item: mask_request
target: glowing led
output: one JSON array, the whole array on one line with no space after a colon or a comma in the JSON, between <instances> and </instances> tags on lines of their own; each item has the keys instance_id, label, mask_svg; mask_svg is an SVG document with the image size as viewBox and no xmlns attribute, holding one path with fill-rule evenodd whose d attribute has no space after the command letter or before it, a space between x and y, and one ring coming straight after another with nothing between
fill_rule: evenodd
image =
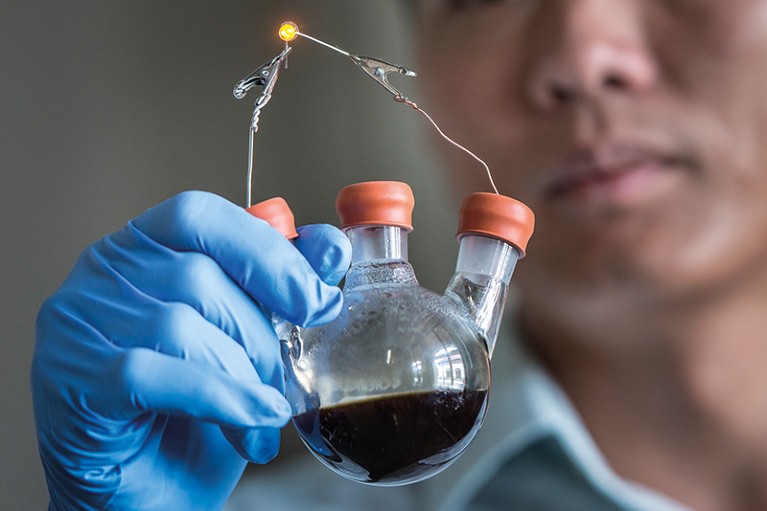
<instances>
[{"instance_id":1,"label":"glowing led","mask_svg":"<svg viewBox=\"0 0 767 511\"><path fill-rule=\"evenodd\" d=\"M298 36L299 32L298 26L294 22L290 21L286 21L281 24L278 32L279 38L286 42L293 41Z\"/></svg>"}]
</instances>

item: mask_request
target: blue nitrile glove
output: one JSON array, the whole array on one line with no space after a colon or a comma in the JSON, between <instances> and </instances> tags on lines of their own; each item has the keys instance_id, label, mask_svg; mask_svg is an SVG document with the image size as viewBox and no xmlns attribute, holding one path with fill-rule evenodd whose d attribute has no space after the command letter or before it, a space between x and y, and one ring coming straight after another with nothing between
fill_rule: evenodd
<instances>
[{"instance_id":1,"label":"blue nitrile glove","mask_svg":"<svg viewBox=\"0 0 767 511\"><path fill-rule=\"evenodd\" d=\"M332 320L342 309L342 295L336 284L349 264L350 248L344 235L334 227L319 225L302 228L294 246L264 222L222 198L204 192L188 192L165 201L86 250L61 288L43 305L38 318L36 348L31 377L38 439L53 509L208 510L221 508L243 472L247 460L264 463L277 455L280 429L290 418L290 408L283 396L283 370L278 339L256 301L294 323L311 326Z\"/></svg>"}]
</instances>

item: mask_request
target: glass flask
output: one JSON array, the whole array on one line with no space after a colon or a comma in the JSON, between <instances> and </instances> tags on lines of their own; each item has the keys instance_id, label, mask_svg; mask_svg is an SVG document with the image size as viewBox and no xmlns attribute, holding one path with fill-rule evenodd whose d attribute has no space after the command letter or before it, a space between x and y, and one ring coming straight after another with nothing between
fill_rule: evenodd
<instances>
[{"instance_id":1,"label":"glass flask","mask_svg":"<svg viewBox=\"0 0 767 511\"><path fill-rule=\"evenodd\" d=\"M344 306L339 316L327 325L311 328L289 326L275 318L286 371L286 396L292 407L294 425L306 446L321 462L348 479L380 486L394 486L418 482L443 470L463 452L479 430L487 408L491 383L490 358L497 336L512 273L531 236L534 222L532 212L520 202L498 194L481 193L468 196L461 208L458 236L460 245L456 270L443 296L421 287L408 260L407 242L414 200L409 185L397 182L370 182L348 186L339 193L336 205L343 229L352 243L352 263L343 285Z\"/></svg>"}]
</instances>

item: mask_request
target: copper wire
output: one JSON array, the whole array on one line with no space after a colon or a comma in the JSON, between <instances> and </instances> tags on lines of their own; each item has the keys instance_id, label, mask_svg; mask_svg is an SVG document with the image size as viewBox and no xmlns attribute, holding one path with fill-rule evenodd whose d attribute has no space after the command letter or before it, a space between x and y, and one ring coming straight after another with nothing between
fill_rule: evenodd
<instances>
[{"instance_id":1,"label":"copper wire","mask_svg":"<svg viewBox=\"0 0 767 511\"><path fill-rule=\"evenodd\" d=\"M494 192L498 195L500 194L496 185L489 167L485 161L480 158L474 153L464 146L458 143L444 133L444 132L429 114L414 102L403 96L395 96L394 100L409 106L426 117L443 139L467 154L481 164L484 168Z\"/></svg>"}]
</instances>

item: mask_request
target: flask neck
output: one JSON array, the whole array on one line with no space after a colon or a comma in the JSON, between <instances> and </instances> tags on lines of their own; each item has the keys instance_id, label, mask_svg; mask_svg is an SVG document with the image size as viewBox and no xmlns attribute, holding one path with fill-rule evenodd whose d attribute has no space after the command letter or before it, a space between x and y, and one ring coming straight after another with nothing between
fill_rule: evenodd
<instances>
[{"instance_id":1,"label":"flask neck","mask_svg":"<svg viewBox=\"0 0 767 511\"><path fill-rule=\"evenodd\" d=\"M380 260L400 260L407 261L408 257L407 240L407 231L399 227L391 226L373 225L375 226L360 226L348 228L346 232L352 246L352 266L362 263L368 263Z\"/></svg>"},{"instance_id":2,"label":"flask neck","mask_svg":"<svg viewBox=\"0 0 767 511\"><path fill-rule=\"evenodd\" d=\"M408 263L407 238L408 231L400 227L375 225L347 228L346 233L351 242L352 248L352 262L350 270L347 274L344 289L347 290L366 285L374 285L382 283L412 285L418 285L412 266Z\"/></svg>"},{"instance_id":3,"label":"flask neck","mask_svg":"<svg viewBox=\"0 0 767 511\"><path fill-rule=\"evenodd\" d=\"M479 235L466 235L461 238L456 270L446 290L445 295L457 301L485 339L491 356L495 345L508 293L508 288L516 263L520 256L520 252L509 244L499 240Z\"/></svg>"}]
</instances>

